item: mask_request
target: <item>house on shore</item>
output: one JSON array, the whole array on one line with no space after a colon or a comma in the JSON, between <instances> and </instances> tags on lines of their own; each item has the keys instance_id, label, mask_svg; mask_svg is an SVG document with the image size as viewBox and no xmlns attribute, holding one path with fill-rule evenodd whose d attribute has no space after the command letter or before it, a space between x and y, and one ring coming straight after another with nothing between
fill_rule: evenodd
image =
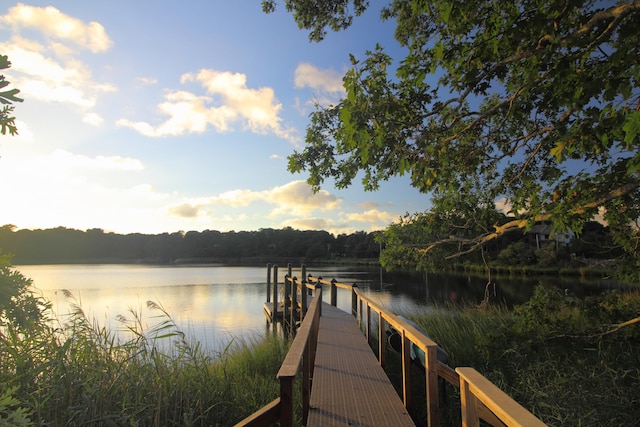
<instances>
[{"instance_id":1,"label":"house on shore","mask_svg":"<svg viewBox=\"0 0 640 427\"><path fill-rule=\"evenodd\" d=\"M546 222L538 222L526 234L526 238L528 243L538 249L542 247L542 245L548 244L553 242L556 244L556 248L560 246L566 246L576 237L572 230L567 230L563 233L553 233L551 224Z\"/></svg>"}]
</instances>

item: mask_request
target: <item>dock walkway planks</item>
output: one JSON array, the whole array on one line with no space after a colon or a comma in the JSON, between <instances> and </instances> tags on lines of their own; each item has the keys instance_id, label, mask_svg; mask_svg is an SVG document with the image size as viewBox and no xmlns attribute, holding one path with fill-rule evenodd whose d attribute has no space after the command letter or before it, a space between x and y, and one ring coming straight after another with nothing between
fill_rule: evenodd
<instances>
[{"instance_id":1,"label":"dock walkway planks","mask_svg":"<svg viewBox=\"0 0 640 427\"><path fill-rule=\"evenodd\" d=\"M354 427L393 426L415 426L396 391L378 361L353 317L343 311L324 303L322 309L311 395L309 416L307 426L314 427L350 426Z\"/></svg>"}]
</instances>

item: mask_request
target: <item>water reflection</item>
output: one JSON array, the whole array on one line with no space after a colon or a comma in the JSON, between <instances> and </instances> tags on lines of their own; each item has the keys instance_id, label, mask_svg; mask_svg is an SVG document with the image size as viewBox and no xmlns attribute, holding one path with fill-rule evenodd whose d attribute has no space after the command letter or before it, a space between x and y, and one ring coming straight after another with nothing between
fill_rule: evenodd
<instances>
[{"instance_id":1,"label":"water reflection","mask_svg":"<svg viewBox=\"0 0 640 427\"><path fill-rule=\"evenodd\" d=\"M187 266L93 265L16 266L24 275L33 279L35 288L53 303L54 309L62 318L72 310L71 303L63 294L62 289L70 290L89 318L117 332L123 338L127 337L125 327L115 319L121 314L132 320L139 314L147 330L162 320L155 317L160 313L151 311L145 306L148 300L154 301L165 309L182 331L213 352L222 351L231 340L263 336L266 332L263 305L266 299L267 267ZM482 275L460 274L389 273L377 268L335 266L321 267L308 266L306 270L314 275L348 284L355 283L366 295L379 304L397 313L407 313L427 310L435 304L451 302L476 304L483 300L488 277ZM492 277L495 284L495 299L509 306L527 301L536 285L556 286L577 295L599 292L603 288L619 286L614 281L582 281L578 279L511 277ZM345 311L350 311L351 298L347 290L338 289L338 306ZM283 280L287 269L279 268L279 283ZM292 270L293 275L301 277L300 268Z\"/></svg>"}]
</instances>

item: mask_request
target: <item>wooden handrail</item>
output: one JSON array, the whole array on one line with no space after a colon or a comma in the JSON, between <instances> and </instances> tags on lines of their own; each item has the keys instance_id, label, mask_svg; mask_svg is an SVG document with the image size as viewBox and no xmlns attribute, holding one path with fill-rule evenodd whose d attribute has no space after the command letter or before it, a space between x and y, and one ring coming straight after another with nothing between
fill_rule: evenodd
<instances>
[{"instance_id":1,"label":"wooden handrail","mask_svg":"<svg viewBox=\"0 0 640 427\"><path fill-rule=\"evenodd\" d=\"M511 426L534 427L541 427L546 425L482 375L473 368L469 367L460 367L455 369L460 377L460 391L462 407L462 427L479 426L479 419L483 417L478 410L480 404L484 406L496 416L504 425Z\"/></svg>"},{"instance_id":2,"label":"wooden handrail","mask_svg":"<svg viewBox=\"0 0 640 427\"><path fill-rule=\"evenodd\" d=\"M311 389L311 380L313 373L321 311L322 293L322 287L315 287L315 294L302 323L276 376L280 382L280 397L235 425L237 427L258 427L267 426L279 421L281 426L290 427L294 426L294 406L293 402L294 392L293 384L302 364L302 382L301 389L303 412L303 424L306 424L309 408L309 401Z\"/></svg>"}]
</instances>

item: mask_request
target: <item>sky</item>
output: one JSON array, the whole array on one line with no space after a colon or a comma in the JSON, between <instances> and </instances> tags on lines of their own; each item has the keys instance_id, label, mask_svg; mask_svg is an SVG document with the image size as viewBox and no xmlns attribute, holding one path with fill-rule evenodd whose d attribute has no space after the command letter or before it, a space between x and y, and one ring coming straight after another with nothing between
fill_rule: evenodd
<instances>
[{"instance_id":1,"label":"sky","mask_svg":"<svg viewBox=\"0 0 640 427\"><path fill-rule=\"evenodd\" d=\"M393 38L393 24L380 22L377 11L370 10L347 31L329 34L322 43L309 43L306 31L300 29L281 3L275 14L263 14L259 0L109 1L68 0L43 2L5 3L0 8L0 54L8 55L13 67L2 72L25 100L14 108L19 136L0 136L0 182L2 186L0 225L11 224L20 229L63 227L83 230L97 228L116 233L166 233L209 230L234 231L290 227L301 230L324 230L336 234L383 229L406 213L429 210L429 197L412 188L408 176L392 179L375 192L365 192L357 179L349 189L337 190L329 180L316 195L305 182L306 175L287 172L287 156L304 148L305 129L315 104L330 105L344 96L341 78L349 66L349 53L360 59L379 42L389 54L402 53Z\"/></svg>"}]
</instances>

